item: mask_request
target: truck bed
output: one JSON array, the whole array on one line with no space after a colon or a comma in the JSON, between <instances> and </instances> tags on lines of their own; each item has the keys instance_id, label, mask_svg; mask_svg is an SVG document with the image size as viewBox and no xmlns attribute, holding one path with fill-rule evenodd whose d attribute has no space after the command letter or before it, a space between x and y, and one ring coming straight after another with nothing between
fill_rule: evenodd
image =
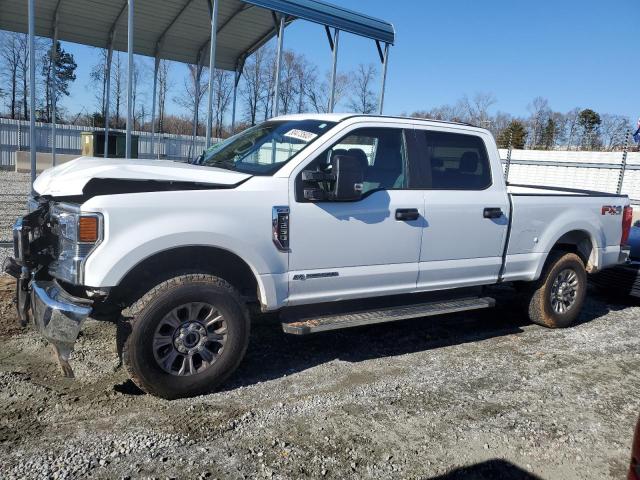
<instances>
[{"instance_id":1,"label":"truck bed","mask_svg":"<svg viewBox=\"0 0 640 480\"><path fill-rule=\"evenodd\" d=\"M534 280L538 277L547 254L556 243L562 243L563 236L568 239L567 243L574 244L579 243L584 256L588 258L591 270L600 270L618 264L620 259L620 240L622 232L622 215L624 206L629 204L626 196L594 191L552 187L508 184L507 189L511 205L508 240L506 250L503 280Z\"/></svg>"}]
</instances>

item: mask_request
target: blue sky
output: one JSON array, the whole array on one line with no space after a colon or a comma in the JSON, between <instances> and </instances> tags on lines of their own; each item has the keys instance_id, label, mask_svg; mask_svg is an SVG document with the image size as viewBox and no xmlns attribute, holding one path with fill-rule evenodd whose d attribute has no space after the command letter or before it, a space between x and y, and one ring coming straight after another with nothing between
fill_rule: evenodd
<instances>
[{"instance_id":1,"label":"blue sky","mask_svg":"<svg viewBox=\"0 0 640 480\"><path fill-rule=\"evenodd\" d=\"M566 111L574 107L591 108L602 113L618 113L634 119L640 116L640 5L634 0L599 0L477 1L469 0L447 1L412 0L329 0L336 4L391 21L396 27L397 43L391 50L385 113L393 114L431 108L444 103L453 103L464 94L472 95L476 92L492 92L498 100L493 109L520 115L527 115L527 106L537 95L548 98L552 109ZM329 69L331 58L323 27L300 21L288 28L285 37L285 47L304 54L323 70ZM72 97L63 102L71 111L78 111L80 105L87 105L88 110L95 110L94 94L89 86L89 72L95 61L96 49L66 43L64 47L75 55L78 65L78 79L72 89ZM379 62L374 42L343 33L341 37L339 70L347 71L362 63ZM174 87L169 97L177 96L183 87L182 77L187 68L182 65L174 64L172 74ZM148 68L146 80L150 91L152 60L143 59ZM172 113L180 113L178 105L169 105Z\"/></svg>"}]
</instances>

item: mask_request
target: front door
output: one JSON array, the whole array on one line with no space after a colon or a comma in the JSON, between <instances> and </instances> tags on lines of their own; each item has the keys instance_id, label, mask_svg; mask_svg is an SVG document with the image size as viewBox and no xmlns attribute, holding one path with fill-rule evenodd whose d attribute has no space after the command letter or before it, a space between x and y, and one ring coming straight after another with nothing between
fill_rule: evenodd
<instances>
[{"instance_id":1,"label":"front door","mask_svg":"<svg viewBox=\"0 0 640 480\"><path fill-rule=\"evenodd\" d=\"M308 170L325 170L333 155L347 155L360 158L365 170L362 199L351 202L328 201L314 202L305 201L300 190L301 174L296 178L296 198L290 202L289 305L412 292L415 290L418 272L418 262L424 222L424 192L407 190L407 160L405 133L401 128L355 128L304 168Z\"/></svg>"}]
</instances>

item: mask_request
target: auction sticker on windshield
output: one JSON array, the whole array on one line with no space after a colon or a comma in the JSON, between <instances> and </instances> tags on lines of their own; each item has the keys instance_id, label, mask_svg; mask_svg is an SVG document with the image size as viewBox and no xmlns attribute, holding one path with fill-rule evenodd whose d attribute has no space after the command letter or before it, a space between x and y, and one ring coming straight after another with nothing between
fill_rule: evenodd
<instances>
[{"instance_id":1,"label":"auction sticker on windshield","mask_svg":"<svg viewBox=\"0 0 640 480\"><path fill-rule=\"evenodd\" d=\"M292 129L285 133L284 136L294 138L308 143L317 137L317 134L310 132L298 129Z\"/></svg>"}]
</instances>

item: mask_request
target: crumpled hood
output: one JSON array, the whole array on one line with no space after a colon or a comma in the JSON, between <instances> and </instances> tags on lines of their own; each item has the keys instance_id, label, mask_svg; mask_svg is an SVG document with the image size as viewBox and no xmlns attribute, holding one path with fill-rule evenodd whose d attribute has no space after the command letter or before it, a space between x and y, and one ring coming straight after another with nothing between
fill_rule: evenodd
<instances>
[{"instance_id":1,"label":"crumpled hood","mask_svg":"<svg viewBox=\"0 0 640 480\"><path fill-rule=\"evenodd\" d=\"M36 193L49 196L72 196L81 195L86 184L93 179L113 179L142 181L146 180L170 182L191 182L203 184L226 186L233 186L249 178L251 175L210 167L193 165L166 160L120 159L107 159L91 157L82 157L53 168L48 169L38 176L33 186Z\"/></svg>"}]
</instances>

